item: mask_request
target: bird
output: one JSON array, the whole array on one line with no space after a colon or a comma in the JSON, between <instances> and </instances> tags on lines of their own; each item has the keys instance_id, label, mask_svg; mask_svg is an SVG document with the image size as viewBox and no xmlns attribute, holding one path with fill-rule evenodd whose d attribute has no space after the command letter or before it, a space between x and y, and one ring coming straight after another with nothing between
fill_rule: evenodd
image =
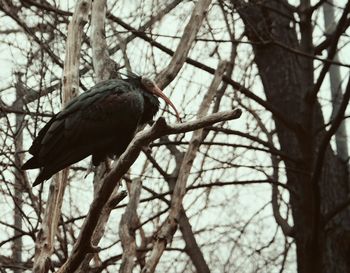
<instances>
[{"instance_id":1,"label":"bird","mask_svg":"<svg viewBox=\"0 0 350 273\"><path fill-rule=\"evenodd\" d=\"M139 128L151 122L159 109L159 102L158 98L162 98L168 105L174 109L178 121L180 121L179 113L173 103L162 91L155 82L146 77L130 73L126 78L112 79L99 82L89 90L73 99L58 113L52 117L40 131L28 151L33 156L22 166L23 170L40 168L40 172L33 183L33 187L42 183L59 171L91 155L93 165L97 166L108 157L119 156L124 152Z\"/></svg>"}]
</instances>

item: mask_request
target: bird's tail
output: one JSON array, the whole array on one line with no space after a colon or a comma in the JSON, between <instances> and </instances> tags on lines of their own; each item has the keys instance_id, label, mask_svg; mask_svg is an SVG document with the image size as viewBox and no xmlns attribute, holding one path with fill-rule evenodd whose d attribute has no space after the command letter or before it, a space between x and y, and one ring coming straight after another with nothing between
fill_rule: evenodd
<instances>
[{"instance_id":1,"label":"bird's tail","mask_svg":"<svg viewBox=\"0 0 350 273\"><path fill-rule=\"evenodd\" d=\"M48 173L47 169L44 168L46 167L42 168L41 167L40 171L39 175L38 175L33 184L33 188L34 187L44 182L44 181L49 179L52 175L53 174Z\"/></svg>"},{"instance_id":2,"label":"bird's tail","mask_svg":"<svg viewBox=\"0 0 350 273\"><path fill-rule=\"evenodd\" d=\"M22 165L21 169L24 170L37 168L41 167L41 165L38 161L36 157L32 157L32 158L28 160L25 164Z\"/></svg>"},{"instance_id":3,"label":"bird's tail","mask_svg":"<svg viewBox=\"0 0 350 273\"><path fill-rule=\"evenodd\" d=\"M33 184L33 187L38 185L42 183L46 180L48 179L46 174L45 174L42 169L39 174L35 180Z\"/></svg>"}]
</instances>

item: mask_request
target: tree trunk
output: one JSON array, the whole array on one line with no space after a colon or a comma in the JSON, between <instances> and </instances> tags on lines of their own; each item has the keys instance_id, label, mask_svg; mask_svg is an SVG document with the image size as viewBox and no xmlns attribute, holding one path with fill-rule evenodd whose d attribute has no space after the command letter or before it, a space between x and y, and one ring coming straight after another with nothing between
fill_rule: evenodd
<instances>
[{"instance_id":1,"label":"tree trunk","mask_svg":"<svg viewBox=\"0 0 350 273\"><path fill-rule=\"evenodd\" d=\"M271 104L289 119L299 124L301 129L293 131L280 120L275 118L275 123L278 137L282 151L297 159L298 163L285 161L287 180L288 186L298 194L291 193L290 200L294 222L298 272L302 273L317 272L350 272L349 252L350 248L350 208L342 209L326 223L323 222L327 213L336 210L339 204L346 201L349 190L347 184L347 170L345 165L332 150L329 145L326 151L323 167L319 170L315 170L315 163L319 154L319 145L326 132L324 128L325 123L322 115L321 108L318 102L310 103L305 99L314 86L313 79L313 59L296 53L294 49L313 55L311 19L304 12L300 18L300 43L298 40L292 13L285 1L267 1L254 6L254 0L247 4L237 0L233 2L245 24L247 37L253 44L255 59L264 88L267 100ZM313 182L315 172L322 172L319 179ZM309 3L303 0L306 9Z\"/></svg>"},{"instance_id":2,"label":"tree trunk","mask_svg":"<svg viewBox=\"0 0 350 273\"><path fill-rule=\"evenodd\" d=\"M331 88L332 106L332 120L339 109L343 97L342 94L342 88L341 86L342 82L341 77L340 70L339 66L332 65L329 70ZM348 160L349 156L347 141L347 134L346 125L343 121L335 135L335 139L336 143L337 153L344 162ZM325 28L327 35L331 35L331 34L335 29L336 24L335 17L334 13L333 0L329 0L323 4L323 9ZM339 58L338 54L335 54L334 60L339 62Z\"/></svg>"}]
</instances>

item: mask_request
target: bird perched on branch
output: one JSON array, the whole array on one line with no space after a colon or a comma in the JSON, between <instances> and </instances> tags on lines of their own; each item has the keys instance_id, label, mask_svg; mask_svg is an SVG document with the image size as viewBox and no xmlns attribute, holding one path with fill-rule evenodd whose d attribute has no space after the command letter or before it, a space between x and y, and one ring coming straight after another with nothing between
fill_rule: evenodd
<instances>
[{"instance_id":1,"label":"bird perched on branch","mask_svg":"<svg viewBox=\"0 0 350 273\"><path fill-rule=\"evenodd\" d=\"M57 172L87 157L92 154L92 163L96 166L110 156L119 156L124 152L134 136L138 127L150 122L159 109L158 96L174 109L178 120L180 115L170 100L152 80L132 74L125 79L111 79L99 83L86 92L71 100L63 110L57 114L42 128L29 150L33 157L23 165L21 169L31 169L40 168L40 172L33 185L37 185L48 179Z\"/></svg>"}]
</instances>

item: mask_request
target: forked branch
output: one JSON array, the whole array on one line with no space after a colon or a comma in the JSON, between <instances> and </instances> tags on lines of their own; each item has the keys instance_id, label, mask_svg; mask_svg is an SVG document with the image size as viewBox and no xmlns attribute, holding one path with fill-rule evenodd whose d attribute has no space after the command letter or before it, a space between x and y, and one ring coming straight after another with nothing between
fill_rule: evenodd
<instances>
[{"instance_id":1,"label":"forked branch","mask_svg":"<svg viewBox=\"0 0 350 273\"><path fill-rule=\"evenodd\" d=\"M61 216L61 209L64 193L68 178L68 169L66 168L55 175L53 181L50 186L50 190L43 220L35 244L35 253L33 267L33 272L38 273L45 273L49 271L51 265L51 261L50 257L54 250L54 240L57 230L58 222ZM63 104L68 103L73 97L77 96L79 89L79 66L83 29L84 25L87 23L91 2L90 0L81 0L77 2L74 14L68 28L68 33L66 45L66 54L65 58L62 84L63 96Z\"/></svg>"},{"instance_id":2,"label":"forked branch","mask_svg":"<svg viewBox=\"0 0 350 273\"><path fill-rule=\"evenodd\" d=\"M180 124L168 125L163 118L158 119L151 128L138 133L128 147L126 151L122 154L109 174L102 180L101 187L91 205L87 216L82 227L77 241L74 246L72 253L65 263L56 273L63 273L74 272L84 258L86 254L96 251L98 249L91 244L91 237L95 229L98 222L99 216L114 189L116 184L127 171L135 161L140 153L143 147L147 145L151 142L165 135L183 133L207 127L219 122L237 119L241 116L241 109L235 109L235 110L216 113L196 120L183 123Z\"/></svg>"}]
</instances>

